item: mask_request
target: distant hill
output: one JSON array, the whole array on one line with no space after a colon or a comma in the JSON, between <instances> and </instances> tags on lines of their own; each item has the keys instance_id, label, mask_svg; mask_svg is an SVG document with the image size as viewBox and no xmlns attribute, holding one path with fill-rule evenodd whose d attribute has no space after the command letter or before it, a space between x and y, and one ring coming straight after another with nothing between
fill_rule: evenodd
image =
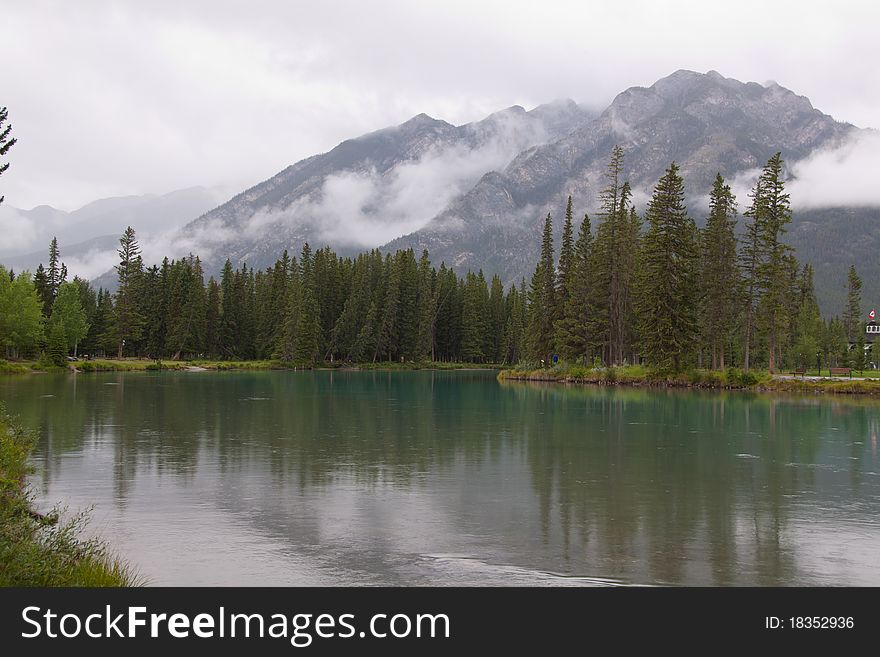
<instances>
[{"instance_id":1,"label":"distant hill","mask_svg":"<svg viewBox=\"0 0 880 657\"><path fill-rule=\"evenodd\" d=\"M100 275L115 262L115 252L120 234L130 224L144 237L167 235L193 218L216 206L222 198L218 190L201 187L193 187L160 195L152 194L101 199L90 203L72 212L66 212L43 204L27 211L0 205L0 212L19 214L35 232L30 240L34 250L24 253L5 246L6 242L0 236L0 263L19 271L27 269L34 271L39 263L46 263L48 256L48 246L53 236L57 236L62 257L72 272L90 278Z\"/></svg>"}]
</instances>

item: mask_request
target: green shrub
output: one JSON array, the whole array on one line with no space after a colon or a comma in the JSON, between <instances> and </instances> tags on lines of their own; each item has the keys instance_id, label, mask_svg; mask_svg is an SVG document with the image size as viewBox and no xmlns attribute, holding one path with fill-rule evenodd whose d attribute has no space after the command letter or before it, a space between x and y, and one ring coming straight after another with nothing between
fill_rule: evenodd
<instances>
[{"instance_id":1,"label":"green shrub","mask_svg":"<svg viewBox=\"0 0 880 657\"><path fill-rule=\"evenodd\" d=\"M12 363L2 359L0 359L0 373L5 374L19 374L28 373L30 369L26 366L18 363Z\"/></svg>"},{"instance_id":2,"label":"green shrub","mask_svg":"<svg viewBox=\"0 0 880 657\"><path fill-rule=\"evenodd\" d=\"M744 371L737 368L731 368L725 371L725 376L727 384L733 387L752 387L756 385L762 380L754 371Z\"/></svg>"},{"instance_id":3,"label":"green shrub","mask_svg":"<svg viewBox=\"0 0 880 657\"><path fill-rule=\"evenodd\" d=\"M140 583L140 579L128 566L108 552L105 544L98 539L81 539L88 515L82 513L64 522L57 522L58 511L44 519L32 512L25 479L30 470L27 459L35 443L34 434L26 431L0 407L0 586L128 586Z\"/></svg>"}]
</instances>

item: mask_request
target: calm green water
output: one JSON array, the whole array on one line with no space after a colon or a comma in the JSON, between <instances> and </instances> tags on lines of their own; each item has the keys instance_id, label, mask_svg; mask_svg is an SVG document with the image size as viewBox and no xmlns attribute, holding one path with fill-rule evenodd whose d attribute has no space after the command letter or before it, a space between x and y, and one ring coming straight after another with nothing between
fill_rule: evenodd
<instances>
[{"instance_id":1,"label":"calm green water","mask_svg":"<svg viewBox=\"0 0 880 657\"><path fill-rule=\"evenodd\" d=\"M94 505L92 526L156 584L584 585L595 584L783 585L880 584L880 404L825 397L793 398L736 394L499 384L491 372L301 372L203 373L0 376L0 399L27 424L40 427L33 484L41 508L63 499L74 510Z\"/></svg>"}]
</instances>

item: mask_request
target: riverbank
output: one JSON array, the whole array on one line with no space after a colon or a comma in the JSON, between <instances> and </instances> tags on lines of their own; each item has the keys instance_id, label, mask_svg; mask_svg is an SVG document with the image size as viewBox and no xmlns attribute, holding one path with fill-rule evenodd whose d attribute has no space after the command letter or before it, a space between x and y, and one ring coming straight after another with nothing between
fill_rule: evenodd
<instances>
[{"instance_id":1,"label":"riverbank","mask_svg":"<svg viewBox=\"0 0 880 657\"><path fill-rule=\"evenodd\" d=\"M58 367L46 367L35 361L12 362L0 360L0 374L27 374L69 370L74 372L155 371L228 371L251 370L296 370L311 369L334 370L365 370L388 371L486 369L497 369L499 365L450 362L383 362L353 363L343 362L314 364L289 362L277 360L198 360L183 361L136 359L96 359L71 361L66 368Z\"/></svg>"},{"instance_id":2,"label":"riverbank","mask_svg":"<svg viewBox=\"0 0 880 657\"><path fill-rule=\"evenodd\" d=\"M34 445L34 438L6 413L0 405L0 586L80 586L89 587L138 585L139 581L129 566L108 552L105 545L99 539L86 539L82 537L86 516L81 514L71 520L59 521L57 511L45 516L32 510L26 479L31 470L26 461Z\"/></svg>"},{"instance_id":3,"label":"riverbank","mask_svg":"<svg viewBox=\"0 0 880 657\"><path fill-rule=\"evenodd\" d=\"M553 368L532 370L515 368L500 371L498 375L499 381L524 381L595 385L612 385L712 389L749 390L760 392L790 392L836 394L880 395L880 378L802 378L790 376L774 376L766 371L753 371L745 372L733 368L722 371L708 370L692 370L675 374L657 372L643 366L600 367L596 368L567 365L561 365Z\"/></svg>"}]
</instances>

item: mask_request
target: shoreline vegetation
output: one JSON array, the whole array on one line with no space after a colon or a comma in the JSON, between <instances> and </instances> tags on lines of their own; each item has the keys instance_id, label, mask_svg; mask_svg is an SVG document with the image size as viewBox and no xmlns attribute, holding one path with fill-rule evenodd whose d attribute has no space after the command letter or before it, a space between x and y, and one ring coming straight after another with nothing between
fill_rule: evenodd
<instances>
[{"instance_id":1,"label":"shoreline vegetation","mask_svg":"<svg viewBox=\"0 0 880 657\"><path fill-rule=\"evenodd\" d=\"M0 374L33 374L70 371L76 373L103 372L188 371L289 370L385 371L448 370L495 370L504 366L496 364L424 361L420 362L376 362L356 363L339 361L335 363L305 363L266 359L250 360L206 360L198 359L182 361L131 358L119 359L105 358L70 362L65 366L55 366L37 361L8 361L0 359Z\"/></svg>"},{"instance_id":2,"label":"shoreline vegetation","mask_svg":"<svg viewBox=\"0 0 880 657\"><path fill-rule=\"evenodd\" d=\"M734 368L723 370L696 369L680 372L663 372L638 365L613 367L591 367L563 364L550 368L532 369L518 367L499 371L498 381L506 381L590 385L683 388L729 390L744 390L756 392L782 392L869 395L880 395L880 376L870 376L853 378L837 377L818 378L820 374L800 376L790 375L772 375L766 371L744 371Z\"/></svg>"},{"instance_id":3,"label":"shoreline vegetation","mask_svg":"<svg viewBox=\"0 0 880 657\"><path fill-rule=\"evenodd\" d=\"M607 367L578 365L562 363L550 368L542 368L527 364L486 364L459 362L376 362L358 363L344 362L315 364L287 362L276 360L200 360L176 361L141 359L108 359L69 362L67 367L53 367L34 361L13 362L0 360L0 374L39 374L53 372L89 373L94 372L137 372L270 371L411 371L500 370L496 378L501 381L646 387L662 387L731 390L748 390L756 392L793 392L868 395L880 395L880 370L853 371L853 377L831 376L824 370L808 370L802 374L781 373L774 376L765 370L743 371L737 368L718 370L696 368L679 372L665 372L641 365Z\"/></svg>"},{"instance_id":4,"label":"shoreline vegetation","mask_svg":"<svg viewBox=\"0 0 880 657\"><path fill-rule=\"evenodd\" d=\"M119 587L140 585L144 582L129 565L108 551L106 544L98 538L85 538L84 533L87 522L87 513L80 513L67 520L57 508L45 515L34 511L26 477L33 471L27 461L35 443L34 435L25 429L0 406L0 587L18 586L39 587L50 586Z\"/></svg>"}]
</instances>

